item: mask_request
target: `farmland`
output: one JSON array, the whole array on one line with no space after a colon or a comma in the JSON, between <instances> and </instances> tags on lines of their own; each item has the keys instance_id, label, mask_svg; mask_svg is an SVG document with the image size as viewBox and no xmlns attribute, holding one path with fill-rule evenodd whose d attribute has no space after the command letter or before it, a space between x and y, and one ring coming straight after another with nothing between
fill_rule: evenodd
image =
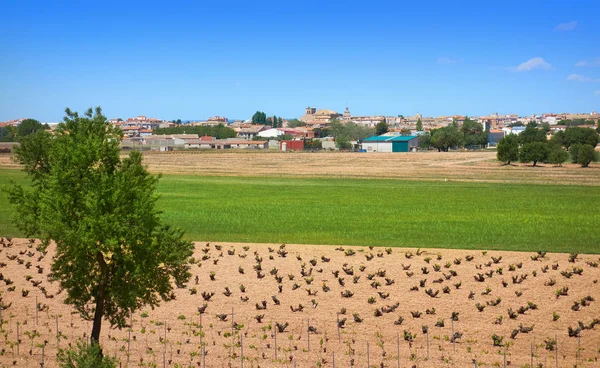
<instances>
[{"instance_id":1,"label":"farmland","mask_svg":"<svg viewBox=\"0 0 600 368\"><path fill-rule=\"evenodd\" d=\"M507 365L513 367L541 366L546 367L595 367L600 353L600 317L598 256L462 250L347 247L330 247L287 244L196 243L191 280L185 288L177 289L168 302L155 309L143 309L133 313L131 329L115 330L104 326L101 339L105 354L115 355L124 367L189 367L239 367L243 356L244 367L326 367L336 367L398 366L439 367L471 367L474 360L481 367L503 367L505 356ZM31 243L25 239L4 240L0 254L2 321L0 366L33 367L45 359L45 367L53 367L56 348L88 337L92 323L83 320L62 302L65 295L47 277L53 249L44 257L36 250L37 242Z\"/></svg>"},{"instance_id":2,"label":"farmland","mask_svg":"<svg viewBox=\"0 0 600 368\"><path fill-rule=\"evenodd\" d=\"M519 184L484 182L427 181L351 178L304 178L212 176L165 174L158 187L161 197L159 205L167 222L182 227L190 240L323 244L327 244L484 249L597 253L600 239L599 215L595 209L600 208L600 198L596 187L584 185ZM10 222L10 207L3 192L0 207L5 215L0 219L3 235L16 236L20 235ZM7 184L9 177L22 181L23 176L17 170L3 169L0 184Z\"/></svg>"},{"instance_id":3,"label":"farmland","mask_svg":"<svg viewBox=\"0 0 600 368\"><path fill-rule=\"evenodd\" d=\"M585 170L569 164L561 168L498 165L491 152L405 155L367 155L324 153L201 152L144 155L151 172L164 173L157 187L164 221L185 228L187 238L196 242L189 284L173 293L172 300L155 309L144 308L132 314L130 329L114 330L104 323L101 341L106 354L117 356L123 367L238 367L299 367L348 367L381 366L454 367L502 367L506 358L507 366L594 367L600 354L599 219L598 163ZM2 239L0 250L1 367L55 366L56 349L89 337L92 325L63 303L66 293L48 278L53 245L45 256L37 250L38 240ZM10 221L12 210L4 192L0 193L0 236L22 236ZM12 180L25 184L24 174L5 156L0 155L0 187Z\"/></svg>"}]
</instances>

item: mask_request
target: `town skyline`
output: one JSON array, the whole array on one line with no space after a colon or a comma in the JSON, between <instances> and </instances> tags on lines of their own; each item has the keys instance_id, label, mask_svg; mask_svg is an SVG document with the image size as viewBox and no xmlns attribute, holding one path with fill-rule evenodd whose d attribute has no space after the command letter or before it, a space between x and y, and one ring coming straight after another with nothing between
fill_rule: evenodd
<instances>
[{"instance_id":1,"label":"town skyline","mask_svg":"<svg viewBox=\"0 0 600 368\"><path fill-rule=\"evenodd\" d=\"M98 7L72 2L52 3L8 1L0 4L0 19L5 26L0 45L8 56L0 63L0 121L29 117L48 122L61 121L64 106L81 111L91 106L101 106L109 117L147 115L169 119L198 120L218 114L241 120L250 116L257 110L288 118L301 117L304 105L341 111L349 105L355 115L415 115L433 116L507 114L526 116L551 112L589 113L600 110L600 56L596 45L600 35L594 15L600 7L596 2L548 3L507 1L500 4L481 4L477 2L412 4L347 2L251 3L198 4L185 2L146 4L107 2Z\"/></svg>"}]
</instances>

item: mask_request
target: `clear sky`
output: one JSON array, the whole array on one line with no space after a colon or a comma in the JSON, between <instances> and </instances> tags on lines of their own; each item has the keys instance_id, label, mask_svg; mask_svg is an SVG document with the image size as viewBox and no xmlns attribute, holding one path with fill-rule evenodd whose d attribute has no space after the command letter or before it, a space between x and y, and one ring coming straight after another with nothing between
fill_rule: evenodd
<instances>
[{"instance_id":1,"label":"clear sky","mask_svg":"<svg viewBox=\"0 0 600 368\"><path fill-rule=\"evenodd\" d=\"M494 113L589 112L600 109L600 1L553 0L535 1L277 1L54 1L2 0L0 6L0 121L30 116L43 121L61 121L66 106L78 111L100 104L107 116L124 118L141 115L166 119L201 119L216 115L247 119L257 110L289 118L301 116L306 105L343 111L347 103L353 115L423 113L427 116L458 114L480 115Z\"/></svg>"}]
</instances>

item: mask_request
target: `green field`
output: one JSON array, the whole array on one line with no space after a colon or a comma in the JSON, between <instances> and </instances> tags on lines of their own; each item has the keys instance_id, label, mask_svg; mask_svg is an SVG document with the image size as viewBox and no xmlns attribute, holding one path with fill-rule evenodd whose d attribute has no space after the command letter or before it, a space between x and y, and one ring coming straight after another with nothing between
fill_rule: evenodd
<instances>
[{"instance_id":1,"label":"green field","mask_svg":"<svg viewBox=\"0 0 600 368\"><path fill-rule=\"evenodd\" d=\"M159 205L167 222L184 228L190 240L259 242L457 248L563 252L600 253L600 192L598 187L583 186L438 182L338 178L330 179L311 179L185 176L181 175L166 175L161 180L158 188L161 195ZM22 236L10 222L11 211L5 193L0 193L0 236ZM10 177L23 183L23 173L3 168L0 172L0 186L7 184Z\"/></svg>"}]
</instances>

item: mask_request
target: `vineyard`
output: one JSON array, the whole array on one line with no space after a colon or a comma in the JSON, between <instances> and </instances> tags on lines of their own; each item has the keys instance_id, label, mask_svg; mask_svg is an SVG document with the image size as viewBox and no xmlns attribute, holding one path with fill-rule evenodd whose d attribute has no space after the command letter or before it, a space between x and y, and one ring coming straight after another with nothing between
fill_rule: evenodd
<instances>
[{"instance_id":1,"label":"vineyard","mask_svg":"<svg viewBox=\"0 0 600 368\"><path fill-rule=\"evenodd\" d=\"M101 341L105 354L116 356L122 367L364 367L469 367L475 365L485 367L595 367L600 353L600 309L598 301L599 256L534 252L526 253L491 251L259 244L221 243L197 243L189 283L171 295L171 301L154 310L137 310L130 316L130 328L115 330L104 324ZM52 246L45 255L37 251L37 240L3 238L0 250L1 336L0 367L54 367L57 348L71 346L90 337L91 324L63 303L65 295L49 277Z\"/></svg>"}]
</instances>

